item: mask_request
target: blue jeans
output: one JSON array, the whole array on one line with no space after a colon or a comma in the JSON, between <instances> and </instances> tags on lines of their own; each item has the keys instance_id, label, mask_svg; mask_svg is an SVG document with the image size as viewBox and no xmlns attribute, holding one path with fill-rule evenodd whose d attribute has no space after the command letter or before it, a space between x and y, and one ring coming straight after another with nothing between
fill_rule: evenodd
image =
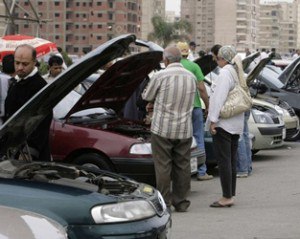
<instances>
[{"instance_id":1,"label":"blue jeans","mask_svg":"<svg viewBox=\"0 0 300 239\"><path fill-rule=\"evenodd\" d=\"M204 141L204 124L203 113L202 108L198 107L195 107L192 112L192 116L193 132L193 136L195 137L198 148L202 150L205 150ZM200 176L204 176L206 174L207 168L205 163L198 168L198 173Z\"/></svg>"},{"instance_id":2,"label":"blue jeans","mask_svg":"<svg viewBox=\"0 0 300 239\"><path fill-rule=\"evenodd\" d=\"M243 132L240 136L239 143L238 141L237 166L237 173L251 173L252 169L252 154L250 146L249 131L248 124L248 120L250 116L250 111L246 111L248 112L245 112L244 123L244 127Z\"/></svg>"}]
</instances>

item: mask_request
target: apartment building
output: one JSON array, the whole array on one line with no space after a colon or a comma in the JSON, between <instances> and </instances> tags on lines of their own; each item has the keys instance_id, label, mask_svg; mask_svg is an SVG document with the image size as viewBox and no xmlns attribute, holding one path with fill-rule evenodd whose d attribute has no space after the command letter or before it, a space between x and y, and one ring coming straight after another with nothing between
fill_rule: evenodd
<instances>
[{"instance_id":1,"label":"apartment building","mask_svg":"<svg viewBox=\"0 0 300 239\"><path fill-rule=\"evenodd\" d=\"M4 33L6 26L6 18L4 16L5 16L6 13L4 4L1 0L0 3L0 15L3 16L3 17L0 18L0 35L1 37Z\"/></svg>"},{"instance_id":2,"label":"apartment building","mask_svg":"<svg viewBox=\"0 0 300 239\"><path fill-rule=\"evenodd\" d=\"M247 47L253 50L257 48L258 44L258 34L259 26L258 22L259 16L259 0L228 0L224 1L220 0L203 0L199 1L195 0L182 0L181 9L181 17L191 22L193 26L192 40L196 42L200 49L205 49L210 48L216 43L224 45L230 44L235 46L238 51L244 51L245 47Z\"/></svg>"},{"instance_id":3,"label":"apartment building","mask_svg":"<svg viewBox=\"0 0 300 239\"><path fill-rule=\"evenodd\" d=\"M153 32L153 26L151 20L153 16L160 16L163 18L165 18L165 0L144 0L142 1L142 5L141 28L141 39L147 40L148 38L149 33Z\"/></svg>"},{"instance_id":4,"label":"apartment building","mask_svg":"<svg viewBox=\"0 0 300 239\"><path fill-rule=\"evenodd\" d=\"M105 1L97 0L63 0L59 1L46 0L30 1L34 6L37 13L43 19L48 19L47 23L36 24L23 21L18 23L18 34L36 35L37 31L40 37L45 38L56 43L70 54L76 54L80 55L93 49L104 42L119 35L127 33L133 33L140 37L141 31L142 0L109 0ZM19 0L20 8L16 8L16 12L17 16L26 18L26 10L30 10L29 2L26 0ZM25 9L24 12L21 8Z\"/></svg>"},{"instance_id":5,"label":"apartment building","mask_svg":"<svg viewBox=\"0 0 300 239\"><path fill-rule=\"evenodd\" d=\"M260 28L259 39L259 44L261 48L265 48L270 50L270 48L276 48L278 53L285 54L297 48L297 23L298 19L297 13L298 7L296 3L279 2L279 3L268 2L264 2L261 6Z\"/></svg>"}]
</instances>

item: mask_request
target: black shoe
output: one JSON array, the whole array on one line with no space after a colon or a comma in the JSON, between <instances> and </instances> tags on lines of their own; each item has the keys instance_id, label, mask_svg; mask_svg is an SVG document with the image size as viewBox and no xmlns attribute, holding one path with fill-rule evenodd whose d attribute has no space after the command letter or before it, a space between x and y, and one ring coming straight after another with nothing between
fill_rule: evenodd
<instances>
[{"instance_id":1,"label":"black shoe","mask_svg":"<svg viewBox=\"0 0 300 239\"><path fill-rule=\"evenodd\" d=\"M174 206L176 212L187 212L187 210L191 203L189 200L185 200L175 205Z\"/></svg>"}]
</instances>

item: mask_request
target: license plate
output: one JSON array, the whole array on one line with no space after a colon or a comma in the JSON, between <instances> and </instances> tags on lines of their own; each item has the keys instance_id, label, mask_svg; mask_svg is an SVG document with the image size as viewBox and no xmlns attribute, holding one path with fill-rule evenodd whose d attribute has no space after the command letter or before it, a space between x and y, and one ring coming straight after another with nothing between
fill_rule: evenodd
<instances>
[{"instance_id":1,"label":"license plate","mask_svg":"<svg viewBox=\"0 0 300 239\"><path fill-rule=\"evenodd\" d=\"M191 167L191 173L193 174L197 172L198 170L198 161L197 157L192 157L190 161Z\"/></svg>"}]
</instances>

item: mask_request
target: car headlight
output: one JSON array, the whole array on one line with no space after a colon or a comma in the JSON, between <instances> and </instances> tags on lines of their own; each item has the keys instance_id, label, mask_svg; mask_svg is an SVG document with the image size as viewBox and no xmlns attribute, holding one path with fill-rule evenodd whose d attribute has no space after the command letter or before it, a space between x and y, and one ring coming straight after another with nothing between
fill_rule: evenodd
<instances>
[{"instance_id":1,"label":"car headlight","mask_svg":"<svg viewBox=\"0 0 300 239\"><path fill-rule=\"evenodd\" d=\"M151 143L137 143L132 145L129 151L130 154L140 155L147 154L152 154L152 152ZM191 148L193 148L197 147L196 139L193 136L192 141Z\"/></svg>"},{"instance_id":2,"label":"car headlight","mask_svg":"<svg viewBox=\"0 0 300 239\"><path fill-rule=\"evenodd\" d=\"M92 208L91 213L93 218L95 222L100 224L104 223L108 223L125 222L138 220L151 217L155 215L156 213L154 209L150 204L150 203L144 200L137 201L133 201L121 202L114 204L110 204L98 206Z\"/></svg>"},{"instance_id":3,"label":"car headlight","mask_svg":"<svg viewBox=\"0 0 300 239\"><path fill-rule=\"evenodd\" d=\"M252 113L254 120L256 123L265 124L274 124L274 123L270 115L264 112L254 109L252 109Z\"/></svg>"},{"instance_id":4,"label":"car headlight","mask_svg":"<svg viewBox=\"0 0 300 239\"><path fill-rule=\"evenodd\" d=\"M129 152L131 153L129 154L152 154L151 144L149 143L140 143L132 145Z\"/></svg>"},{"instance_id":5,"label":"car headlight","mask_svg":"<svg viewBox=\"0 0 300 239\"><path fill-rule=\"evenodd\" d=\"M275 105L274 109L275 107L275 109L280 115L285 116L290 116L289 112L287 112L289 111L285 109L280 107L281 106Z\"/></svg>"}]
</instances>

